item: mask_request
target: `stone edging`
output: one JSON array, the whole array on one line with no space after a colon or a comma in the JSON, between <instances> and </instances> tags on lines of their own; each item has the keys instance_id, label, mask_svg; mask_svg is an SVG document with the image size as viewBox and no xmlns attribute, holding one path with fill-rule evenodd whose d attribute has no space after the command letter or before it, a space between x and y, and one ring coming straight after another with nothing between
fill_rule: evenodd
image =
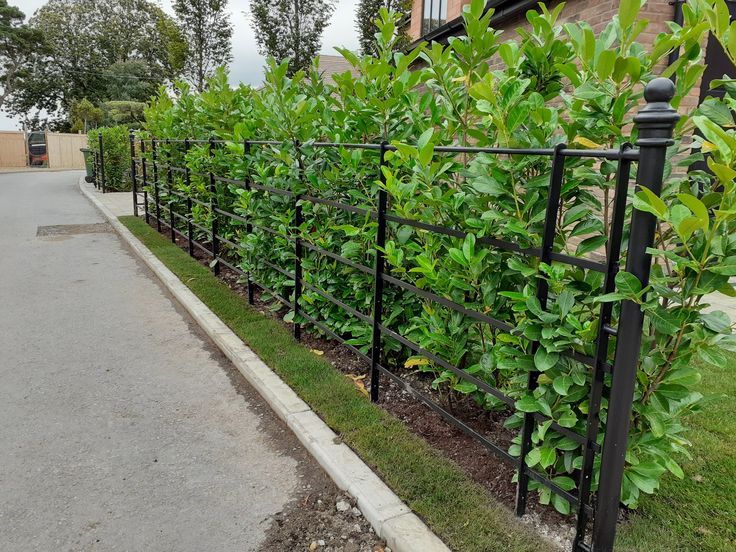
<instances>
[{"instance_id":1,"label":"stone edging","mask_svg":"<svg viewBox=\"0 0 736 552\"><path fill-rule=\"evenodd\" d=\"M267 402L272 409L291 429L303 445L341 489L346 491L357 500L358 507L380 537L396 552L450 552L448 548L348 446L340 442L337 436L300 398L197 297L122 224L112 212L95 197L95 193L87 188L82 177L79 183L81 191L108 220L118 234L154 273L169 291Z\"/></svg>"}]
</instances>

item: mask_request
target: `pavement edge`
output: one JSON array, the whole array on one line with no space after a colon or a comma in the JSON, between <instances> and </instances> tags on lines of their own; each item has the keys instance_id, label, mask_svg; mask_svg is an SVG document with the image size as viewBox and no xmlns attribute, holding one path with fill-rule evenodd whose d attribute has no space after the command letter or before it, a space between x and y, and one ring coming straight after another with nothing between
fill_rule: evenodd
<instances>
[{"instance_id":1,"label":"pavement edge","mask_svg":"<svg viewBox=\"0 0 736 552\"><path fill-rule=\"evenodd\" d=\"M169 291L264 399L272 409L288 426L303 445L333 480L339 488L346 491L357 500L359 508L378 534L394 552L451 552L448 548L349 447L340 441L338 437L282 379L278 376L149 250L141 243L95 195L80 177L79 186L81 191L105 217L123 240L154 273Z\"/></svg>"}]
</instances>

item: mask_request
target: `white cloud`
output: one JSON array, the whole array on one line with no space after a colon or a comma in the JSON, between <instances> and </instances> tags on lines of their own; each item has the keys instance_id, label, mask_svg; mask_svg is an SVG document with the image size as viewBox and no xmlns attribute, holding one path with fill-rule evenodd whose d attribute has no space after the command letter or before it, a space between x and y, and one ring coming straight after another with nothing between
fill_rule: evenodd
<instances>
[{"instance_id":1,"label":"white cloud","mask_svg":"<svg viewBox=\"0 0 736 552\"><path fill-rule=\"evenodd\" d=\"M249 7L248 0L230 0L229 7L234 28L233 37L233 60L230 67L231 83L236 84L240 82L256 85L262 81L264 59L258 52L253 32L247 14ZM323 36L321 53L334 54L334 46L346 47L350 49L358 49L358 43L354 20L354 16L358 0L338 0L335 11ZM44 4L46 0L10 0L10 4L21 4L21 9L29 16ZM0 112L0 129L19 129L18 121ZM170 0L158 2L167 13L173 14Z\"/></svg>"}]
</instances>

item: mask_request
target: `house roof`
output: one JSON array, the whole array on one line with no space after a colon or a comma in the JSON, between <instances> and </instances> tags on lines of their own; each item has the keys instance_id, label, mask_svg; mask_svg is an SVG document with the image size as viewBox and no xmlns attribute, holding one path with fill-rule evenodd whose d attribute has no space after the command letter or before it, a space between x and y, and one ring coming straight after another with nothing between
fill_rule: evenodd
<instances>
[{"instance_id":1,"label":"house roof","mask_svg":"<svg viewBox=\"0 0 736 552\"><path fill-rule=\"evenodd\" d=\"M342 73L349 71L355 76L359 76L359 71L352 66L346 59L341 56L335 55L319 55L319 64L318 64L320 73L324 81L329 84L335 84L333 77L333 75Z\"/></svg>"}]
</instances>

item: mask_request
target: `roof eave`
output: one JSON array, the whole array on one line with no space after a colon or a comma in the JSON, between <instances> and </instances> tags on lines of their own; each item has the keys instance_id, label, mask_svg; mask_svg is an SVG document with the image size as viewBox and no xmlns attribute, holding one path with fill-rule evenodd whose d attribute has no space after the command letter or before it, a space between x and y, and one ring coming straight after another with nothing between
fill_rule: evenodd
<instances>
[{"instance_id":1,"label":"roof eave","mask_svg":"<svg viewBox=\"0 0 736 552\"><path fill-rule=\"evenodd\" d=\"M538 4L540 0L489 0L484 9L484 16L491 8L496 10L490 20L492 24L496 24L501 23ZM408 45L407 50L411 50L423 43L428 42L437 42L446 43L449 38L453 36L457 36L463 33L463 17L459 16L416 40ZM509 4L506 8L496 9L505 4Z\"/></svg>"}]
</instances>

